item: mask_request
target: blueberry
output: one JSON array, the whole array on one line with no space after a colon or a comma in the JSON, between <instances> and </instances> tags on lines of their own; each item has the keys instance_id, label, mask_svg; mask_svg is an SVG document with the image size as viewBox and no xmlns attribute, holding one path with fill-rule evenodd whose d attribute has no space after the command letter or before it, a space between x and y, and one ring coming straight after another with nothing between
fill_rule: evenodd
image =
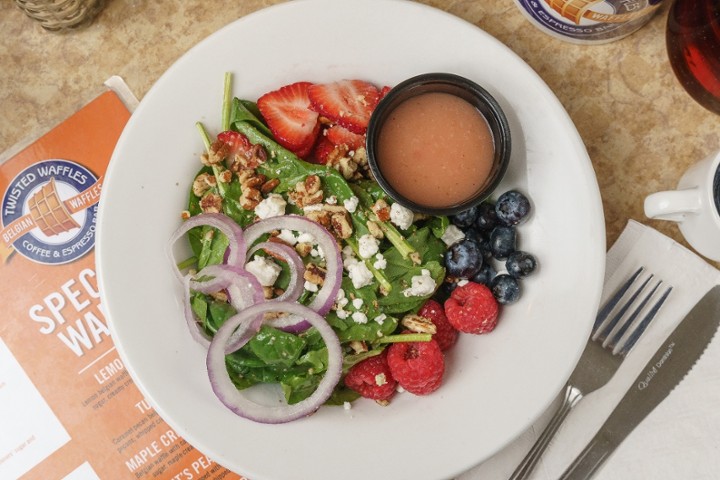
<instances>
[{"instance_id":1,"label":"blueberry","mask_svg":"<svg viewBox=\"0 0 720 480\"><path fill-rule=\"evenodd\" d=\"M472 281L483 284L489 286L491 282L497 273L493 266L488 262L484 263L480 270L476 275L472 277Z\"/></svg>"},{"instance_id":2,"label":"blueberry","mask_svg":"<svg viewBox=\"0 0 720 480\"><path fill-rule=\"evenodd\" d=\"M514 227L504 226L497 226L491 233L489 239L490 246L493 257L500 260L506 259L509 255L511 253L516 250L516 230Z\"/></svg>"},{"instance_id":3,"label":"blueberry","mask_svg":"<svg viewBox=\"0 0 720 480\"><path fill-rule=\"evenodd\" d=\"M521 251L517 251L510 253L506 261L506 269L510 275L516 278L525 277L534 271L537 265L535 257L529 253Z\"/></svg>"},{"instance_id":4,"label":"blueberry","mask_svg":"<svg viewBox=\"0 0 720 480\"><path fill-rule=\"evenodd\" d=\"M475 225L478 230L482 232L490 232L498 223L498 219L494 204L490 202L484 202L478 206L478 212Z\"/></svg>"},{"instance_id":5,"label":"blueberry","mask_svg":"<svg viewBox=\"0 0 720 480\"><path fill-rule=\"evenodd\" d=\"M531 207L528 198L520 192L515 190L511 190L502 194L498 199L495 205L495 209L498 221L502 224L510 226L522 223L528 216Z\"/></svg>"},{"instance_id":6,"label":"blueberry","mask_svg":"<svg viewBox=\"0 0 720 480\"><path fill-rule=\"evenodd\" d=\"M477 205L470 208L450 217L451 222L458 227L462 229L468 228L474 224L477 217L478 211Z\"/></svg>"},{"instance_id":7,"label":"blueberry","mask_svg":"<svg viewBox=\"0 0 720 480\"><path fill-rule=\"evenodd\" d=\"M481 243L483 239L483 235L473 227L462 230L466 239L470 239L476 242L477 243Z\"/></svg>"},{"instance_id":8,"label":"blueberry","mask_svg":"<svg viewBox=\"0 0 720 480\"><path fill-rule=\"evenodd\" d=\"M491 281L490 289L498 302L503 305L507 305L512 304L518 301L521 295L521 290L517 279L507 274L499 274Z\"/></svg>"},{"instance_id":9,"label":"blueberry","mask_svg":"<svg viewBox=\"0 0 720 480\"><path fill-rule=\"evenodd\" d=\"M489 235L487 236L482 236L479 241L478 241L483 259L488 263L493 256L492 249L490 242Z\"/></svg>"},{"instance_id":10,"label":"blueberry","mask_svg":"<svg viewBox=\"0 0 720 480\"><path fill-rule=\"evenodd\" d=\"M445 253L445 264L448 275L458 278L469 278L476 274L482 266L483 260L479 244L474 239L465 238L451 246Z\"/></svg>"}]
</instances>

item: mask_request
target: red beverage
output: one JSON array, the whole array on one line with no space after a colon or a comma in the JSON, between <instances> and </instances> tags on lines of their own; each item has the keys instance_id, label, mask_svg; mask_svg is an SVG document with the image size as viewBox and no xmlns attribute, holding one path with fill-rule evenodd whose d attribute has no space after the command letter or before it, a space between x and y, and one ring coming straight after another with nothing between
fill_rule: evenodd
<instances>
[{"instance_id":1,"label":"red beverage","mask_svg":"<svg viewBox=\"0 0 720 480\"><path fill-rule=\"evenodd\" d=\"M716 0L676 0L670 8L666 33L666 42L669 59L673 69L682 86L696 101L709 110L720 114L720 2Z\"/></svg>"}]
</instances>

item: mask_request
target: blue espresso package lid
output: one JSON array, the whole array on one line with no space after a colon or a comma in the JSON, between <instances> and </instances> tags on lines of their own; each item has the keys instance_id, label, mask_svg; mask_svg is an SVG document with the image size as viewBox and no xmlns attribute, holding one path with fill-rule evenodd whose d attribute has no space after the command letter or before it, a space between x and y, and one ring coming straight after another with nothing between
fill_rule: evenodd
<instances>
[{"instance_id":1,"label":"blue espresso package lid","mask_svg":"<svg viewBox=\"0 0 720 480\"><path fill-rule=\"evenodd\" d=\"M648 22L663 0L515 0L522 13L539 29L559 39L578 44L600 44L618 40L634 32Z\"/></svg>"}]
</instances>

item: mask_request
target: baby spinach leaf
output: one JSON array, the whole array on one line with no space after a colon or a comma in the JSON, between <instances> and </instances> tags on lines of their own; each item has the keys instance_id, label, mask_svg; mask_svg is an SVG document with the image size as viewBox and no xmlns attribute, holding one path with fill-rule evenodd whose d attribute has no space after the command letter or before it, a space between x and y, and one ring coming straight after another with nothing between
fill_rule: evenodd
<instances>
[{"instance_id":1,"label":"baby spinach leaf","mask_svg":"<svg viewBox=\"0 0 720 480\"><path fill-rule=\"evenodd\" d=\"M379 304L386 313L397 314L417 310L425 300L431 297L433 292L427 295L421 296L406 296L404 291L412 285L412 277L421 275L423 270L428 270L431 276L435 281L436 286L440 285L444 277L445 269L437 261L431 261L419 266L414 266L408 269L400 276L393 280L396 287L387 296L380 298Z\"/></svg>"},{"instance_id":2,"label":"baby spinach leaf","mask_svg":"<svg viewBox=\"0 0 720 480\"><path fill-rule=\"evenodd\" d=\"M305 341L300 337L263 324L260 330L248 343L251 351L260 359L268 365L278 365L287 367L291 367L300 356L302 351L305 346Z\"/></svg>"},{"instance_id":3,"label":"baby spinach leaf","mask_svg":"<svg viewBox=\"0 0 720 480\"><path fill-rule=\"evenodd\" d=\"M273 136L268 127L259 119L262 118L256 103L251 101L234 98L231 105L230 124L231 125L237 122L246 122L250 124L268 136Z\"/></svg>"}]
</instances>

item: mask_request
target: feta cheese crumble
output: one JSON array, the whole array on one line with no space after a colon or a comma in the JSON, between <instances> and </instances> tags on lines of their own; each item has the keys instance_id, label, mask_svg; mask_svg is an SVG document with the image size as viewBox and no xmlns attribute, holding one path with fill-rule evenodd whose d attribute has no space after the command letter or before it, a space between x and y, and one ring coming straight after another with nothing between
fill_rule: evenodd
<instances>
[{"instance_id":1,"label":"feta cheese crumble","mask_svg":"<svg viewBox=\"0 0 720 480\"><path fill-rule=\"evenodd\" d=\"M362 312L354 312L351 317L354 322L359 324L363 324L367 323L368 320L366 314Z\"/></svg>"},{"instance_id":2,"label":"feta cheese crumble","mask_svg":"<svg viewBox=\"0 0 720 480\"><path fill-rule=\"evenodd\" d=\"M420 275L413 276L411 280L411 287L403 291L403 295L407 297L414 296L424 296L432 294L434 292L436 285L435 281L430 274L429 270L423 268Z\"/></svg>"},{"instance_id":3,"label":"feta cheese crumble","mask_svg":"<svg viewBox=\"0 0 720 480\"><path fill-rule=\"evenodd\" d=\"M264 219L277 216L281 216L285 214L285 210L287 203L281 195L272 193L268 197L262 200L255 209L255 213L260 219Z\"/></svg>"},{"instance_id":4,"label":"feta cheese crumble","mask_svg":"<svg viewBox=\"0 0 720 480\"><path fill-rule=\"evenodd\" d=\"M279 265L265 257L256 257L245 265L246 270L254 275L262 286L273 286L278 277L283 269Z\"/></svg>"},{"instance_id":5,"label":"feta cheese crumble","mask_svg":"<svg viewBox=\"0 0 720 480\"><path fill-rule=\"evenodd\" d=\"M414 219L414 215L412 211L408 209L397 203L392 203L390 210L390 221L401 229L404 230L410 227Z\"/></svg>"},{"instance_id":6,"label":"feta cheese crumble","mask_svg":"<svg viewBox=\"0 0 720 480\"><path fill-rule=\"evenodd\" d=\"M361 309L364 303L363 299L359 298L355 298L352 302L354 308L357 310Z\"/></svg>"},{"instance_id":7,"label":"feta cheese crumble","mask_svg":"<svg viewBox=\"0 0 720 480\"><path fill-rule=\"evenodd\" d=\"M379 324L382 325L387 318L388 317L384 314L380 314L374 318L374 321Z\"/></svg>"},{"instance_id":8,"label":"feta cheese crumble","mask_svg":"<svg viewBox=\"0 0 720 480\"><path fill-rule=\"evenodd\" d=\"M349 301L349 299L347 298L343 289L340 289L336 297L336 303L338 310L342 310L344 307L348 305Z\"/></svg>"},{"instance_id":9,"label":"feta cheese crumble","mask_svg":"<svg viewBox=\"0 0 720 480\"><path fill-rule=\"evenodd\" d=\"M364 263L356 261L348 266L346 263L346 268L348 272L348 275L352 282L354 287L358 289L371 284L373 280L373 275Z\"/></svg>"},{"instance_id":10,"label":"feta cheese crumble","mask_svg":"<svg viewBox=\"0 0 720 480\"><path fill-rule=\"evenodd\" d=\"M308 243L312 244L316 243L314 236L308 233L301 233L297 238L297 242L302 243Z\"/></svg>"},{"instance_id":11,"label":"feta cheese crumble","mask_svg":"<svg viewBox=\"0 0 720 480\"><path fill-rule=\"evenodd\" d=\"M373 264L374 268L378 270L384 270L387 266L387 261L381 253L378 253L375 257L375 261Z\"/></svg>"},{"instance_id":12,"label":"feta cheese crumble","mask_svg":"<svg viewBox=\"0 0 720 480\"><path fill-rule=\"evenodd\" d=\"M286 229L282 229L277 237L279 239L291 246L295 246L298 242L297 238L293 233L291 230Z\"/></svg>"},{"instance_id":13,"label":"feta cheese crumble","mask_svg":"<svg viewBox=\"0 0 720 480\"><path fill-rule=\"evenodd\" d=\"M305 281L304 284L304 289L310 292L314 292L313 293L318 291L318 285L308 281Z\"/></svg>"},{"instance_id":14,"label":"feta cheese crumble","mask_svg":"<svg viewBox=\"0 0 720 480\"><path fill-rule=\"evenodd\" d=\"M465 238L465 233L455 225L449 225L441 237L441 239L448 247L456 243Z\"/></svg>"},{"instance_id":15,"label":"feta cheese crumble","mask_svg":"<svg viewBox=\"0 0 720 480\"><path fill-rule=\"evenodd\" d=\"M369 258L378 253L379 247L379 243L378 239L373 236L369 234L365 234L360 237L358 245L359 253L362 258Z\"/></svg>"},{"instance_id":16,"label":"feta cheese crumble","mask_svg":"<svg viewBox=\"0 0 720 480\"><path fill-rule=\"evenodd\" d=\"M343 201L343 205L348 212L353 214L356 210L359 204L359 199L355 196L353 196L348 199Z\"/></svg>"}]
</instances>

